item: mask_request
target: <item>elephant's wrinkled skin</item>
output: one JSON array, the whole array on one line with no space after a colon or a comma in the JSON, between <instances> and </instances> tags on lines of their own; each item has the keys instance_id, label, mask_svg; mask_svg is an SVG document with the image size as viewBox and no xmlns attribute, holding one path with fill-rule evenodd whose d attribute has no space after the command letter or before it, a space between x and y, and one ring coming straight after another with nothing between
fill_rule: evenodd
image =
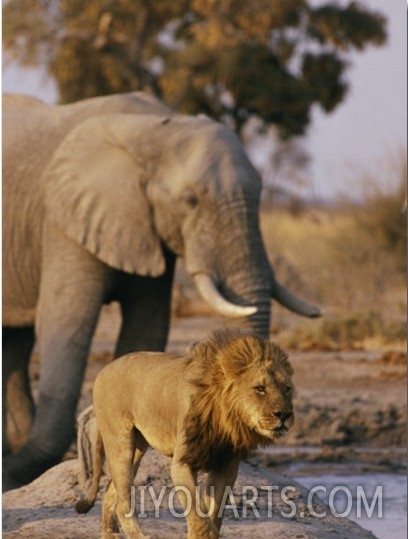
<instances>
[{"instance_id":1,"label":"elephant's wrinkled skin","mask_svg":"<svg viewBox=\"0 0 408 539\"><path fill-rule=\"evenodd\" d=\"M275 281L265 253L258 225L260 178L246 157L234 133L207 118L177 115L152 97L138 93L96 98L66 106L49 106L27 96L4 96L3 104L3 346L4 464L6 489L30 481L59 460L73 438L76 407L91 339L102 303L118 300L123 320L115 355L121 355L134 350L164 350L169 326L169 309L175 257L182 256L201 293L221 314L241 316L240 325L263 337L268 335L271 296L304 316L318 316L318 310L295 298ZM29 388L28 360L36 338L41 359L39 398L35 409Z\"/></svg>"}]
</instances>

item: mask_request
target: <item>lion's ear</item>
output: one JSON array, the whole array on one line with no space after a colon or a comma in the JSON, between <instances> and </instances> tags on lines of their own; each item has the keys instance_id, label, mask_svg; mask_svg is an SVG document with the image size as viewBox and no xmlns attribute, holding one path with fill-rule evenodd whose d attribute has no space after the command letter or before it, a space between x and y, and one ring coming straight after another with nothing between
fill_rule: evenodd
<instances>
[{"instance_id":1,"label":"lion's ear","mask_svg":"<svg viewBox=\"0 0 408 539\"><path fill-rule=\"evenodd\" d=\"M196 350L197 346L201 343L199 341L195 341L191 343L190 343L187 348L186 351L187 355L189 355Z\"/></svg>"},{"instance_id":2,"label":"lion's ear","mask_svg":"<svg viewBox=\"0 0 408 539\"><path fill-rule=\"evenodd\" d=\"M277 357L282 366L286 373L290 376L292 376L294 372L292 367L289 361L288 355L280 346L275 343L269 343L270 351L270 355L273 356Z\"/></svg>"},{"instance_id":3,"label":"lion's ear","mask_svg":"<svg viewBox=\"0 0 408 539\"><path fill-rule=\"evenodd\" d=\"M293 369L291 365L288 360L287 358L284 363L285 363L285 368L289 375L292 376L294 373Z\"/></svg>"},{"instance_id":4,"label":"lion's ear","mask_svg":"<svg viewBox=\"0 0 408 539\"><path fill-rule=\"evenodd\" d=\"M222 369L224 373L228 379L245 374L246 373L251 362L251 356L246 353L245 349L240 347L236 345L231 345L224 348L219 354L219 362Z\"/></svg>"}]
</instances>

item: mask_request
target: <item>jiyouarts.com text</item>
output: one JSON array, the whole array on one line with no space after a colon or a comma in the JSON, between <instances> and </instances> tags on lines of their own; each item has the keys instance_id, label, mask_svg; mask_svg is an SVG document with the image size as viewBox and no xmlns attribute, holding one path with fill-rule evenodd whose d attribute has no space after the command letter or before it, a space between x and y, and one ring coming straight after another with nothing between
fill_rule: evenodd
<instances>
[{"instance_id":1,"label":"jiyouarts.com text","mask_svg":"<svg viewBox=\"0 0 408 539\"><path fill-rule=\"evenodd\" d=\"M255 518L272 518L278 514L282 517L290 519L312 517L321 519L330 514L338 518L347 518L353 510L357 518L366 517L383 518L383 486L377 486L374 492L367 495L363 486L358 486L352 491L347 487L340 485L330 490L320 484L314 487L305 495L300 500L298 491L295 486L289 486L280 487L275 485L255 487L247 485L239 491L226 487L223 494L221 504L217 510L220 517L226 510L234 518L238 519ZM149 518L148 517L160 518L160 512L167 509L176 518L185 518L191 510L195 510L203 518L209 517L214 511L214 489L210 487L205 508L203 506L203 493L198 485L193 493L184 486L172 487L164 486L160 488L149 486L131 486L131 507L125 517ZM319 496L328 498L328 504L323 503ZM179 501L180 495L184 498L183 507Z\"/></svg>"}]
</instances>

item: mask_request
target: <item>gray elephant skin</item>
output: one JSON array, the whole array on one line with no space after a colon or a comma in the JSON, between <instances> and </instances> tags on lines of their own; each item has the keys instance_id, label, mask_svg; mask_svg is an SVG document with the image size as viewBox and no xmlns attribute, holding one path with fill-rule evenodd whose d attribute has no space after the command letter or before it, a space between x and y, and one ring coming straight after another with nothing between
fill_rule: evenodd
<instances>
[{"instance_id":1,"label":"gray elephant skin","mask_svg":"<svg viewBox=\"0 0 408 539\"><path fill-rule=\"evenodd\" d=\"M239 319L235 322L242 328L263 337L268 335L272 297L303 316L319 316L319 311L291 294L277 283L265 253L258 222L261 181L233 132L208 118L177 115L153 97L139 92L90 99L69 105L49 106L29 96L5 95L3 101L3 453L4 485L5 489L25 484L59 461L74 437L76 408L91 340L102 304L119 301L123 322L115 351L116 356L135 350L164 350L169 327L172 281L176 257L181 257L206 301L219 313ZM36 341L41 361L38 398L35 404L31 395L28 372L29 358Z\"/></svg>"}]
</instances>

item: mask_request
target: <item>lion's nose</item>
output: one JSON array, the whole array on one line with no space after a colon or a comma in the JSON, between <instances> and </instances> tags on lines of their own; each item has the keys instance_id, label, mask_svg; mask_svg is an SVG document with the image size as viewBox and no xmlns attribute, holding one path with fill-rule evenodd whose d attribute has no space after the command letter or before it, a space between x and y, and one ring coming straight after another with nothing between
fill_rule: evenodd
<instances>
[{"instance_id":1,"label":"lion's nose","mask_svg":"<svg viewBox=\"0 0 408 539\"><path fill-rule=\"evenodd\" d=\"M273 412L276 417L281 420L282 424L283 425L284 425L286 421L292 417L292 412L278 411L277 412Z\"/></svg>"}]
</instances>

